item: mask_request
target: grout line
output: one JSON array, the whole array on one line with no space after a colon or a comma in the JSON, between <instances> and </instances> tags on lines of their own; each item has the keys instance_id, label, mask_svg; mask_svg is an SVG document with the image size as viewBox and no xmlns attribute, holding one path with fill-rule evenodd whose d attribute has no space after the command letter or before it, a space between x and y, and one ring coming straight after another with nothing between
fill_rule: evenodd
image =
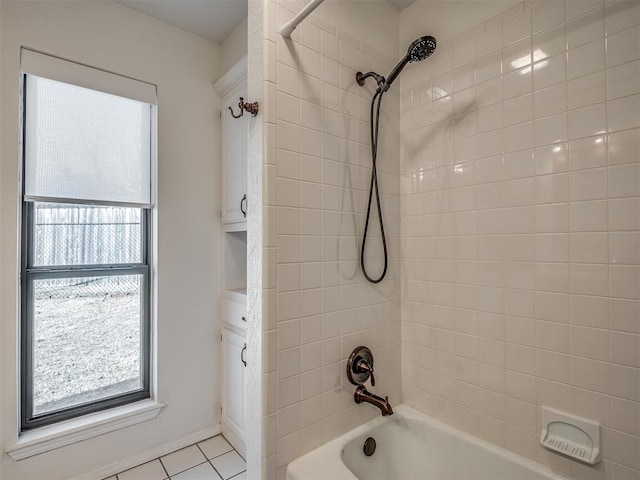
<instances>
[{"instance_id":1,"label":"grout line","mask_svg":"<svg viewBox=\"0 0 640 480\"><path fill-rule=\"evenodd\" d=\"M224 478L216 468L211 461L211 459L209 459L208 462L212 467L216 473L221 479L225 480Z\"/></svg>"},{"instance_id":2,"label":"grout line","mask_svg":"<svg viewBox=\"0 0 640 480\"><path fill-rule=\"evenodd\" d=\"M246 471L246 469L234 475L228 479L226 480L230 480L237 477L243 473L247 472Z\"/></svg>"},{"instance_id":3,"label":"grout line","mask_svg":"<svg viewBox=\"0 0 640 480\"><path fill-rule=\"evenodd\" d=\"M170 475L169 475L167 470L162 461L161 457L158 457L158 460L162 467L165 472L166 476L166 478L170 478ZM173 453L175 452L170 452Z\"/></svg>"}]
</instances>

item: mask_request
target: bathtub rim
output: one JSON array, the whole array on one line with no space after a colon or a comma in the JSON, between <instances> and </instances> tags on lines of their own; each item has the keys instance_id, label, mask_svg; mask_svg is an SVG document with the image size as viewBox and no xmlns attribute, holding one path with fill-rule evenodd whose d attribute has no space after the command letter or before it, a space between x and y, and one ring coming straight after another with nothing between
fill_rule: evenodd
<instances>
[{"instance_id":1,"label":"bathtub rim","mask_svg":"<svg viewBox=\"0 0 640 480\"><path fill-rule=\"evenodd\" d=\"M385 417L379 416L295 459L286 466L285 480L329 479L336 480L358 480L342 459L342 452L347 443L386 421L392 421L393 417ZM502 458L507 458L541 475L546 476L545 480L574 480L573 477L555 471L549 467L510 450L482 439L416 410L404 403L394 407L395 414L407 419L413 419L425 422L431 427L473 444L480 448L488 450ZM331 458L335 461L327 461Z\"/></svg>"}]
</instances>

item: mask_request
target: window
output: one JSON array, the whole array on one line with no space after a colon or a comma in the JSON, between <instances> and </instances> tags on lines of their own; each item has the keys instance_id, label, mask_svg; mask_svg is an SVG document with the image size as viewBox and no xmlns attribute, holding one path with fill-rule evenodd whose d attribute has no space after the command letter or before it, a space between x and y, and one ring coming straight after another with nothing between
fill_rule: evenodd
<instances>
[{"instance_id":1,"label":"window","mask_svg":"<svg viewBox=\"0 0 640 480\"><path fill-rule=\"evenodd\" d=\"M154 104L86 86L87 75L74 77L74 70L65 68L67 64L103 79L114 75L56 59L53 63L65 76L40 68L53 58L27 51L28 61L23 63L23 158L21 301L21 405L22 431L150 397L151 186Z\"/></svg>"}]
</instances>

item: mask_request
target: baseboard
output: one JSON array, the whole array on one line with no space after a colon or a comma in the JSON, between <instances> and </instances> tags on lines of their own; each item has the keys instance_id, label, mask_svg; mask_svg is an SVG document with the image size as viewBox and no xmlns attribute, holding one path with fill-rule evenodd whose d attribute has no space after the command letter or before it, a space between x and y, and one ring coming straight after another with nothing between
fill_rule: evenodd
<instances>
[{"instance_id":1,"label":"baseboard","mask_svg":"<svg viewBox=\"0 0 640 480\"><path fill-rule=\"evenodd\" d=\"M121 472L152 460L211 437L220 434L222 430L220 424L195 432L180 439L169 442L146 451L83 474L69 480L101 480L117 474Z\"/></svg>"}]
</instances>

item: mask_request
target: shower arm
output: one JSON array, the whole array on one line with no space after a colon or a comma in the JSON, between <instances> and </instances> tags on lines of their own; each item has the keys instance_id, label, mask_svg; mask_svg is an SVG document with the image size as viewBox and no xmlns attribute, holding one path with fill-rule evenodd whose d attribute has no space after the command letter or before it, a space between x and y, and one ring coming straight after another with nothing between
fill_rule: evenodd
<instances>
[{"instance_id":1,"label":"shower arm","mask_svg":"<svg viewBox=\"0 0 640 480\"><path fill-rule=\"evenodd\" d=\"M376 81L378 85L378 88L382 88L386 81L384 77L372 71L363 74L362 72L358 71L356 74L356 82L361 86L365 86L365 80L370 77L373 77Z\"/></svg>"}]
</instances>

